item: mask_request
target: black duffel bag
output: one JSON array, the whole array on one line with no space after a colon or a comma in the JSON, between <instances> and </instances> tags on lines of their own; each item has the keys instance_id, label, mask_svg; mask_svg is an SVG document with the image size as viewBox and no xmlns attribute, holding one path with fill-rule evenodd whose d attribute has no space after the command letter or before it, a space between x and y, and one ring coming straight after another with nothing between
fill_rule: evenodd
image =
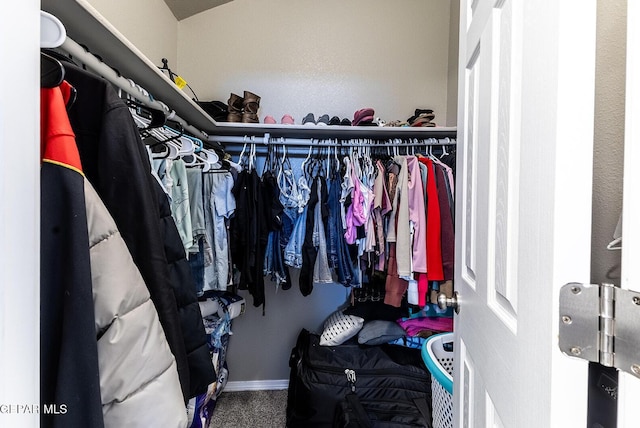
<instances>
[{"instance_id":1,"label":"black duffel bag","mask_svg":"<svg viewBox=\"0 0 640 428\"><path fill-rule=\"evenodd\" d=\"M287 404L287 428L330 427L335 421L336 411L350 393L355 393L362 403L380 402L385 403L397 403L398 410L415 405L415 400L425 400L430 414L431 392L430 375L422 360L420 350L392 345L368 346L350 342L337 346L319 346L319 336L302 329L290 358L290 377ZM392 410L394 405L385 405Z\"/></svg>"}]
</instances>

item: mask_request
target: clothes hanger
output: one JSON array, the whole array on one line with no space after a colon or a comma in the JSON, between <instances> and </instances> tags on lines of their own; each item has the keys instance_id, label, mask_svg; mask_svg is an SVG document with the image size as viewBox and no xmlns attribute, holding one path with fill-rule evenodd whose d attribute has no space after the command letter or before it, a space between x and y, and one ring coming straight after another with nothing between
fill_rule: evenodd
<instances>
[{"instance_id":1,"label":"clothes hanger","mask_svg":"<svg viewBox=\"0 0 640 428\"><path fill-rule=\"evenodd\" d=\"M66 29L59 19L53 15L44 11L40 11L40 48L56 48L62 45L66 37ZM40 64L41 68L41 88L51 88L59 86L64 79L65 71L60 61L45 53L41 52Z\"/></svg>"},{"instance_id":2,"label":"clothes hanger","mask_svg":"<svg viewBox=\"0 0 640 428\"><path fill-rule=\"evenodd\" d=\"M40 88L53 88L58 86L63 82L65 74L65 70L62 64L56 59L41 51L40 56Z\"/></svg>"},{"instance_id":3,"label":"clothes hanger","mask_svg":"<svg viewBox=\"0 0 640 428\"><path fill-rule=\"evenodd\" d=\"M208 172L212 170L217 170L221 169L221 165L217 163L219 159L217 154L211 152L205 149L204 149L199 152L195 152L192 154L187 156L183 156L182 158L186 165L190 167L202 167L202 172ZM214 156L211 159L210 156Z\"/></svg>"},{"instance_id":4,"label":"clothes hanger","mask_svg":"<svg viewBox=\"0 0 640 428\"><path fill-rule=\"evenodd\" d=\"M266 173L269 171L272 171L273 158L275 157L274 152L274 146L270 145L267 145L267 153L263 164L263 168L261 173L260 176L264 178Z\"/></svg>"},{"instance_id":5,"label":"clothes hanger","mask_svg":"<svg viewBox=\"0 0 640 428\"><path fill-rule=\"evenodd\" d=\"M40 11L40 48L57 48L62 45L66 38L66 30L60 19L49 13L44 11Z\"/></svg>"},{"instance_id":6,"label":"clothes hanger","mask_svg":"<svg viewBox=\"0 0 640 428\"><path fill-rule=\"evenodd\" d=\"M312 140L312 144L309 145L309 149L307 157L304 160L301 165L301 170L304 171L305 171L305 166L309 160L311 156L313 147L313 138Z\"/></svg>"},{"instance_id":7,"label":"clothes hanger","mask_svg":"<svg viewBox=\"0 0 640 428\"><path fill-rule=\"evenodd\" d=\"M622 237L619 237L610 242L607 246L607 250L615 251L616 250L621 250L622 248Z\"/></svg>"},{"instance_id":8,"label":"clothes hanger","mask_svg":"<svg viewBox=\"0 0 640 428\"><path fill-rule=\"evenodd\" d=\"M249 170L252 171L254 170L255 166L256 149L256 145L254 136L251 136L250 154L249 157Z\"/></svg>"},{"instance_id":9,"label":"clothes hanger","mask_svg":"<svg viewBox=\"0 0 640 428\"><path fill-rule=\"evenodd\" d=\"M441 158L442 158L449 155L448 151L447 153L446 145L442 145L442 153L440 157ZM450 137L445 137L444 142L448 144L452 143L450 142L452 141L448 138Z\"/></svg>"},{"instance_id":10,"label":"clothes hanger","mask_svg":"<svg viewBox=\"0 0 640 428\"><path fill-rule=\"evenodd\" d=\"M243 166L243 159L247 146L248 143L247 138L249 138L245 135L243 138L243 142L244 142L243 148L239 156L238 163L238 165Z\"/></svg>"}]
</instances>

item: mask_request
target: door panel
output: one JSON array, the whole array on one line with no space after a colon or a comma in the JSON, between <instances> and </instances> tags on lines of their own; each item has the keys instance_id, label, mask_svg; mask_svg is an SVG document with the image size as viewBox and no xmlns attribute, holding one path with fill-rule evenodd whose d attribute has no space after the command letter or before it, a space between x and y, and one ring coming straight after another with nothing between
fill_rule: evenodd
<instances>
[{"instance_id":1,"label":"door panel","mask_svg":"<svg viewBox=\"0 0 640 428\"><path fill-rule=\"evenodd\" d=\"M624 179L623 202L623 236L621 268L622 266L621 284L622 288L640 291L640 226L640 196L639 191L640 185L640 126L637 119L640 112L640 53L637 48L640 44L640 2L631 1L627 2L627 59L625 120ZM640 397L640 380L630 374L619 372L618 403L618 427L635 427L639 426L637 408Z\"/></svg>"},{"instance_id":2,"label":"door panel","mask_svg":"<svg viewBox=\"0 0 640 428\"><path fill-rule=\"evenodd\" d=\"M461 194L456 206L456 288L460 295L460 314L455 317L456 350L454 377L454 427L531 427L584 426L586 419L586 363L572 368L557 348L557 290L572 276L589 279L589 252L595 51L595 0L584 2L524 2L513 0L476 0L461 2L459 121L457 181Z\"/></svg>"},{"instance_id":3,"label":"door panel","mask_svg":"<svg viewBox=\"0 0 640 428\"><path fill-rule=\"evenodd\" d=\"M487 24L487 43L491 43L491 98L489 151L491 158L488 168L490 176L489 189L490 210L488 217L496 220L489 223L489 239L488 256L490 260L487 281L489 288L488 303L496 315L515 333L517 325L517 257L517 224L518 218L517 205L518 159L520 139L519 115L521 111L517 108L521 103L519 87L521 63L518 55L520 51L516 45L521 27L513 22L521 13L513 13L513 1L508 0L499 2L493 9Z\"/></svg>"}]
</instances>

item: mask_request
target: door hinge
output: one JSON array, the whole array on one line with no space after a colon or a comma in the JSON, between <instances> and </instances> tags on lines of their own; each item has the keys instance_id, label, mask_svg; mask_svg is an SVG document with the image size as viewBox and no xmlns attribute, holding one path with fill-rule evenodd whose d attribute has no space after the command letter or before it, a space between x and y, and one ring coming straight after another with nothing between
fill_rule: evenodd
<instances>
[{"instance_id":1,"label":"door hinge","mask_svg":"<svg viewBox=\"0 0 640 428\"><path fill-rule=\"evenodd\" d=\"M640 293L634 291L622 289L611 284L592 284L570 283L562 287L560 293L559 347L565 354L601 364L608 367L613 367L640 377Z\"/></svg>"}]
</instances>

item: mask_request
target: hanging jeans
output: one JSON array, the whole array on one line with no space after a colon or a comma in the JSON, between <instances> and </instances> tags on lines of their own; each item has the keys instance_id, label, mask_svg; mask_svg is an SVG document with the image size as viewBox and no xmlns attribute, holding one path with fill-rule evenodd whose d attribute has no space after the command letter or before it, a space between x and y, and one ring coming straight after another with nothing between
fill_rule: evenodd
<instances>
[{"instance_id":1,"label":"hanging jeans","mask_svg":"<svg viewBox=\"0 0 640 428\"><path fill-rule=\"evenodd\" d=\"M287 244L286 244L284 252L284 261L287 266L298 268L302 268L302 249L304 242L308 207L307 205L296 220Z\"/></svg>"},{"instance_id":2,"label":"hanging jeans","mask_svg":"<svg viewBox=\"0 0 640 428\"><path fill-rule=\"evenodd\" d=\"M341 207L340 199L341 193L340 179L336 177L330 180L328 191L328 207L329 213L327 223L327 244L328 250L329 266L336 269L338 280L342 285L347 286L354 285L354 281L353 266L350 257L347 243L344 236L344 231L342 226Z\"/></svg>"},{"instance_id":3,"label":"hanging jeans","mask_svg":"<svg viewBox=\"0 0 640 428\"><path fill-rule=\"evenodd\" d=\"M264 261L264 276L270 275L270 279L276 284L276 288L282 286L283 290L290 288L290 280L288 272L284 264L283 253L283 249L280 245L281 239L281 230L277 230L269 232Z\"/></svg>"},{"instance_id":4,"label":"hanging jeans","mask_svg":"<svg viewBox=\"0 0 640 428\"><path fill-rule=\"evenodd\" d=\"M199 237L196 245L198 246L199 250L197 253L188 253L188 259L190 266L196 289L197 296L202 296L204 287L204 271L205 267L204 258L203 237Z\"/></svg>"},{"instance_id":5,"label":"hanging jeans","mask_svg":"<svg viewBox=\"0 0 640 428\"><path fill-rule=\"evenodd\" d=\"M317 190L319 201L316 205L314 212L314 228L312 238L314 247L318 250L316 261L314 266L313 279L313 283L333 283L333 277L328 263L327 250L327 245L325 227L326 221L328 217L328 198L326 181L323 177L316 180L318 183Z\"/></svg>"}]
</instances>

